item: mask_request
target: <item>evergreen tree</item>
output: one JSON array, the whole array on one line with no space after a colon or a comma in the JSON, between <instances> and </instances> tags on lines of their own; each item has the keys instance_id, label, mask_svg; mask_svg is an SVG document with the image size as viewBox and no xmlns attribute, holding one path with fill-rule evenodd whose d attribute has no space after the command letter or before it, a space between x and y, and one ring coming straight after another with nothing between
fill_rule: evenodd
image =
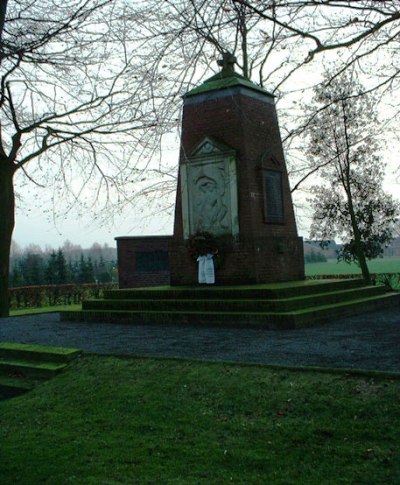
<instances>
[{"instance_id":1,"label":"evergreen tree","mask_svg":"<svg viewBox=\"0 0 400 485\"><path fill-rule=\"evenodd\" d=\"M44 283L45 265L42 256L38 254L28 253L23 259L21 263L21 268L25 284L26 285L39 285Z\"/></svg>"},{"instance_id":2,"label":"evergreen tree","mask_svg":"<svg viewBox=\"0 0 400 485\"><path fill-rule=\"evenodd\" d=\"M79 281L80 270L79 269L79 263L76 261L72 261L70 260L67 266L67 270L68 278L67 282L70 283L78 283Z\"/></svg>"},{"instance_id":3,"label":"evergreen tree","mask_svg":"<svg viewBox=\"0 0 400 485\"><path fill-rule=\"evenodd\" d=\"M111 273L112 261L108 266L101 255L97 268L97 276L96 274L97 280L101 283L106 283L111 282L112 278Z\"/></svg>"},{"instance_id":4,"label":"evergreen tree","mask_svg":"<svg viewBox=\"0 0 400 485\"><path fill-rule=\"evenodd\" d=\"M44 283L49 284L56 284L57 282L57 262L56 260L57 256L54 250L53 250L47 262L47 265L45 271L45 279Z\"/></svg>"},{"instance_id":5,"label":"evergreen tree","mask_svg":"<svg viewBox=\"0 0 400 485\"><path fill-rule=\"evenodd\" d=\"M12 272L10 276L10 287L14 288L24 286L25 283L22 271L20 262L18 260L13 266Z\"/></svg>"},{"instance_id":6,"label":"evergreen tree","mask_svg":"<svg viewBox=\"0 0 400 485\"><path fill-rule=\"evenodd\" d=\"M67 283L67 266L64 254L61 248L59 248L57 252L56 259L56 266L57 284L63 284Z\"/></svg>"},{"instance_id":7,"label":"evergreen tree","mask_svg":"<svg viewBox=\"0 0 400 485\"><path fill-rule=\"evenodd\" d=\"M91 258L90 258L86 261L82 253L81 255L78 267L78 282L81 283L91 283L95 280L93 272L93 266Z\"/></svg>"},{"instance_id":8,"label":"evergreen tree","mask_svg":"<svg viewBox=\"0 0 400 485\"><path fill-rule=\"evenodd\" d=\"M86 283L90 283L95 282L93 265L91 257L89 257L87 261L86 270Z\"/></svg>"}]
</instances>

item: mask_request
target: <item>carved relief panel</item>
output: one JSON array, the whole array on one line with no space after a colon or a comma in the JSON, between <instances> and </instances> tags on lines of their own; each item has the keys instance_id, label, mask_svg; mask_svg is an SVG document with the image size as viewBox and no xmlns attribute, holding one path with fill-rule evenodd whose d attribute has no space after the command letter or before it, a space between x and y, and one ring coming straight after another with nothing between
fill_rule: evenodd
<instances>
[{"instance_id":1,"label":"carved relief panel","mask_svg":"<svg viewBox=\"0 0 400 485\"><path fill-rule=\"evenodd\" d=\"M181 166L182 208L184 236L185 239L199 232L209 232L215 235L230 235L235 236L239 234L236 162L235 151L225 145L210 138L206 137L192 152Z\"/></svg>"}]
</instances>

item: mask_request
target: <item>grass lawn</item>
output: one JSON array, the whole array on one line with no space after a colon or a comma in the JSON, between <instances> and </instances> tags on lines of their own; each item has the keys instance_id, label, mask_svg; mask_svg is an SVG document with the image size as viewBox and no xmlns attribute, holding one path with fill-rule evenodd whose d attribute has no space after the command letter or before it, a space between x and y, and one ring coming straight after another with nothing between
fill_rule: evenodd
<instances>
[{"instance_id":1,"label":"grass lawn","mask_svg":"<svg viewBox=\"0 0 400 485\"><path fill-rule=\"evenodd\" d=\"M389 484L400 483L400 405L400 379L380 376L372 377L310 371L273 369L267 367L185 361L88 356L75 361L67 372L43 384L24 396L0 402L0 475L2 485L27 484L80 484L84 485L149 484L193 485L198 484L277 484L284 485Z\"/></svg>"},{"instance_id":2,"label":"grass lawn","mask_svg":"<svg viewBox=\"0 0 400 485\"><path fill-rule=\"evenodd\" d=\"M305 271L307 276L317 275L356 274L361 273L360 268L355 263L351 264L343 262L338 262L335 260L328 260L328 262L314 263L309 263L305 264ZM368 261L368 266L371 273L400 273L400 257L393 257L391 258L380 258Z\"/></svg>"}]
</instances>

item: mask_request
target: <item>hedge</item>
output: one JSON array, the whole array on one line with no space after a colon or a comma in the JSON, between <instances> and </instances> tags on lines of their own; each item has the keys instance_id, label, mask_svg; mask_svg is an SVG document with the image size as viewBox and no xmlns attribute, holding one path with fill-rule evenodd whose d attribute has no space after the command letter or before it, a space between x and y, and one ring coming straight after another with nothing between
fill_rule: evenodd
<instances>
[{"instance_id":1,"label":"hedge","mask_svg":"<svg viewBox=\"0 0 400 485\"><path fill-rule=\"evenodd\" d=\"M400 273L371 273L371 280L373 285L384 285L391 289L400 289ZM358 273L356 274L345 274L323 275L310 275L305 278L311 280L326 279L362 279L362 274Z\"/></svg>"},{"instance_id":2,"label":"hedge","mask_svg":"<svg viewBox=\"0 0 400 485\"><path fill-rule=\"evenodd\" d=\"M9 289L9 294L10 310L47 306L80 304L84 299L97 298L102 298L104 290L114 289L119 286L114 283L99 284L93 283L85 284L44 285L36 286L28 286Z\"/></svg>"}]
</instances>

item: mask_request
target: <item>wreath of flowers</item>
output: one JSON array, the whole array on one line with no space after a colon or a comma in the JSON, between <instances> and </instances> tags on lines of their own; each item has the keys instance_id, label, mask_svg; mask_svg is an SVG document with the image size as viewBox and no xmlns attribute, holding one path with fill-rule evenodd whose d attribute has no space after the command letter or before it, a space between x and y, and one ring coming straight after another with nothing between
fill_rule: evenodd
<instances>
[{"instance_id":1,"label":"wreath of flowers","mask_svg":"<svg viewBox=\"0 0 400 485\"><path fill-rule=\"evenodd\" d=\"M221 249L221 243L217 237L208 232L197 232L197 233L189 237L187 244L188 250L191 258L196 262L199 256L205 256L208 254L212 254L213 256L215 268L220 267L223 261L223 257Z\"/></svg>"}]
</instances>

